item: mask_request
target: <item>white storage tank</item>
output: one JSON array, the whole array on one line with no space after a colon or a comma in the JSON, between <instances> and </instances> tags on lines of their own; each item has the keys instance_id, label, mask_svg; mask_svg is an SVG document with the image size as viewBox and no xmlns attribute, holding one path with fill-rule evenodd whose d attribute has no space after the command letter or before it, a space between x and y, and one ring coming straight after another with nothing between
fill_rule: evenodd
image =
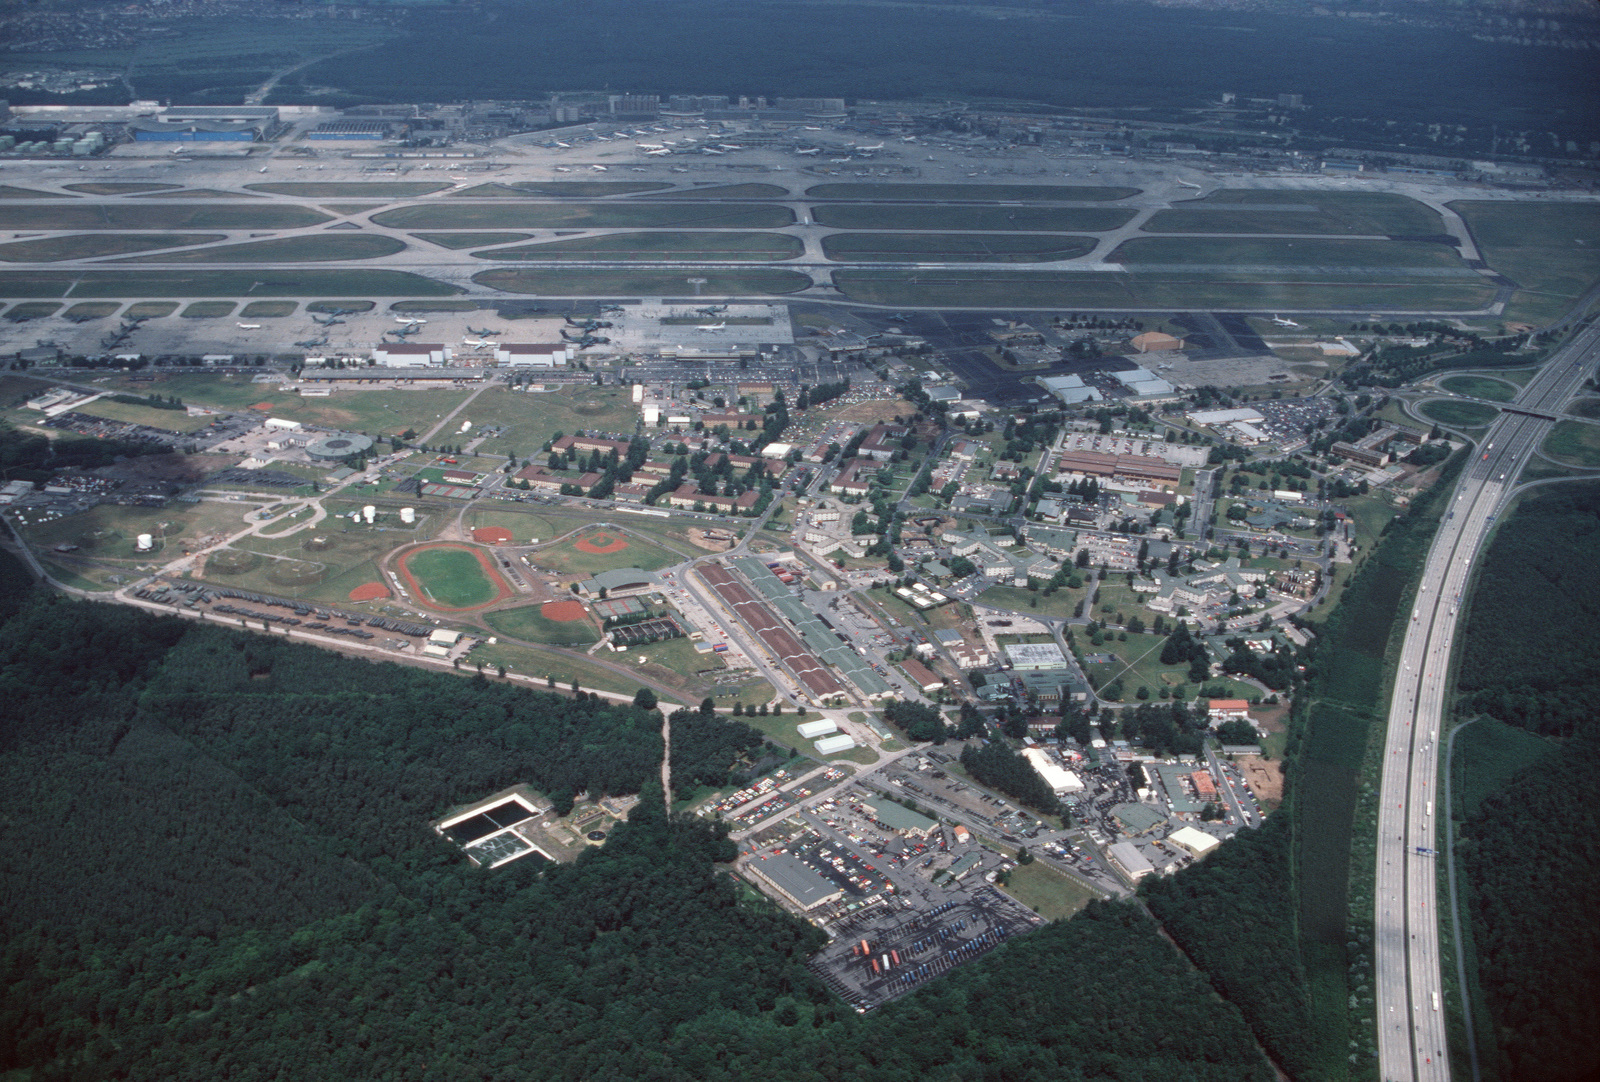
<instances>
[{"instance_id":1,"label":"white storage tank","mask_svg":"<svg viewBox=\"0 0 1600 1082\"><path fill-rule=\"evenodd\" d=\"M798 734L805 739L814 739L838 732L838 725L830 720L820 720L800 723L797 727Z\"/></svg>"},{"instance_id":2,"label":"white storage tank","mask_svg":"<svg viewBox=\"0 0 1600 1082\"><path fill-rule=\"evenodd\" d=\"M415 509L411 507L405 507L400 510L400 518L402 523L408 525L413 525L416 520Z\"/></svg>"},{"instance_id":3,"label":"white storage tank","mask_svg":"<svg viewBox=\"0 0 1600 1082\"><path fill-rule=\"evenodd\" d=\"M371 505L367 505L362 508L362 515L366 524L372 524L375 518L376 510L375 506Z\"/></svg>"},{"instance_id":4,"label":"white storage tank","mask_svg":"<svg viewBox=\"0 0 1600 1082\"><path fill-rule=\"evenodd\" d=\"M153 548L153 535L146 533L144 534L139 534L136 539L136 550L140 552L150 552Z\"/></svg>"}]
</instances>

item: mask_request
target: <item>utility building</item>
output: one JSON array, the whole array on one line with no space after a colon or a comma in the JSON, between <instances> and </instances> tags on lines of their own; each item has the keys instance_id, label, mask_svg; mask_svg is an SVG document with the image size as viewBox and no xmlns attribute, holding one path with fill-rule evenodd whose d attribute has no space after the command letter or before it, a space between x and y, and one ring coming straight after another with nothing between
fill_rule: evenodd
<instances>
[{"instance_id":1,"label":"utility building","mask_svg":"<svg viewBox=\"0 0 1600 1082\"><path fill-rule=\"evenodd\" d=\"M791 854L781 853L760 860L752 860L745 867L757 879L803 912L843 897L843 891L837 884L826 878Z\"/></svg>"}]
</instances>

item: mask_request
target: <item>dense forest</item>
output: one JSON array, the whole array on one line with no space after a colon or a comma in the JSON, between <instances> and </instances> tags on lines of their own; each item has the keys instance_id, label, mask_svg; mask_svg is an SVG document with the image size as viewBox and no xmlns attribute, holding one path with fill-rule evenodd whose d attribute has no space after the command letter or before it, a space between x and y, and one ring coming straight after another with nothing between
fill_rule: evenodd
<instances>
[{"instance_id":1,"label":"dense forest","mask_svg":"<svg viewBox=\"0 0 1600 1082\"><path fill-rule=\"evenodd\" d=\"M1586 482L1554 487L1528 497L1497 533L1484 558L1469 615L1458 680L1462 717L1480 714L1564 743L1557 757L1518 772L1500 791L1489 795L1461 827L1460 855L1477 954L1478 978L1491 1018L1502 1077L1519 1082L1575 1082L1600 1076L1600 1054L1591 1038L1600 1027L1600 924L1593 916L1600 897L1600 729L1593 710L1594 689L1600 685L1600 588L1590 571L1600 560L1600 484Z\"/></svg>"},{"instance_id":2,"label":"dense forest","mask_svg":"<svg viewBox=\"0 0 1600 1082\"><path fill-rule=\"evenodd\" d=\"M1221 21L1211 12L1087 3L1030 12L771 2L732 5L705 0L647 7L615 0L578 5L524 1L420 10L404 24L410 35L386 46L324 62L285 78L267 103L325 103L311 88L338 88L356 98L408 102L543 98L549 91L612 89L656 93L842 97L849 99L994 99L1052 103L1073 108L1195 106L1231 90L1243 97L1301 93L1317 112L1292 119L1297 126L1321 120L1335 139L1360 139L1374 127L1415 122L1549 131L1584 144L1600 132L1600 93L1594 68L1579 50L1530 49L1390 23L1378 30L1359 20L1315 20L1240 9ZM160 84L146 80L136 86L141 96L161 96ZM1305 63L1306 41L1314 41L1319 63Z\"/></svg>"},{"instance_id":3,"label":"dense forest","mask_svg":"<svg viewBox=\"0 0 1600 1082\"><path fill-rule=\"evenodd\" d=\"M17 564L0 554L0 686L9 701L0 723L0 1072L27 1068L36 1082L85 1079L637 1079L730 1080L1095 1079L1271 1082L1243 1020L1133 906L1101 904L1025 937L881 1010L858 1017L818 983L803 964L821 938L725 872L735 852L721 825L664 813L659 788L660 714L517 688L480 678L372 664L261 635L198 626L129 609L27 594ZM474 867L425 825L448 808L521 780L555 794L641 791L644 799L606 841L567 866L529 858L490 872ZM749 728L702 710L675 719L673 764L704 783L759 746Z\"/></svg>"}]
</instances>

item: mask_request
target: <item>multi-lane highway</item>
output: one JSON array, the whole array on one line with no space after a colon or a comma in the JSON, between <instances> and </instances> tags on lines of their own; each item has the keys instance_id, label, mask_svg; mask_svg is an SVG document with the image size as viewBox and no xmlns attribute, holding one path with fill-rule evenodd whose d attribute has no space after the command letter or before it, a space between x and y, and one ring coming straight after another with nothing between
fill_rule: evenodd
<instances>
[{"instance_id":1,"label":"multi-lane highway","mask_svg":"<svg viewBox=\"0 0 1600 1082\"><path fill-rule=\"evenodd\" d=\"M1458 482L1429 553L1407 627L1390 710L1382 773L1375 915L1379 1070L1385 1082L1446 1082L1450 1075L1436 905L1437 817L1449 814L1436 792L1441 721L1460 606L1471 568L1525 462L1547 436L1555 416L1600 360L1600 322L1587 327L1551 357L1491 428Z\"/></svg>"}]
</instances>

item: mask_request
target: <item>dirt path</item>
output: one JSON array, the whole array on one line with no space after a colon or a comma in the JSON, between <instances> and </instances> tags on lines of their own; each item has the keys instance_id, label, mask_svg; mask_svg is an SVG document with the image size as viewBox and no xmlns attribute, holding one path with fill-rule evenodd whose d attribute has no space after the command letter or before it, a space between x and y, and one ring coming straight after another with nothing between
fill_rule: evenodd
<instances>
[{"instance_id":1,"label":"dirt path","mask_svg":"<svg viewBox=\"0 0 1600 1082\"><path fill-rule=\"evenodd\" d=\"M665 810L670 817L671 811L672 793L670 775L670 723L668 711L663 709L662 737L663 741L663 757L661 769L661 778L664 795Z\"/></svg>"}]
</instances>

